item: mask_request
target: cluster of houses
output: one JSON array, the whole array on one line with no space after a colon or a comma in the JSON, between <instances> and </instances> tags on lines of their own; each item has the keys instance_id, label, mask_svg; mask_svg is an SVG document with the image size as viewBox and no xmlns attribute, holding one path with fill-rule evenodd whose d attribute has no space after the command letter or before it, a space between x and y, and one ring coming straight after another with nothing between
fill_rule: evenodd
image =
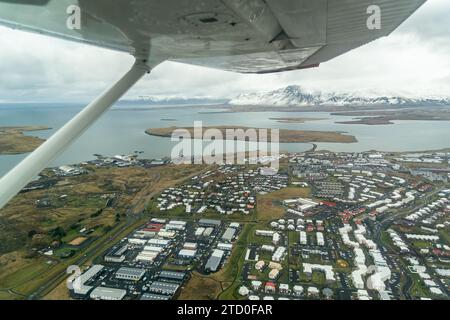
<instances>
[{"instance_id":1,"label":"cluster of houses","mask_svg":"<svg viewBox=\"0 0 450 320\"><path fill-rule=\"evenodd\" d=\"M314 286L309 286L305 287L300 285L291 285L284 283L277 284L277 283L269 281L264 283L255 279L249 288L245 286L241 286L238 291L240 295L246 297L251 301L260 300L262 295L262 300L275 300L274 295L277 295L277 300L282 300L297 299L301 297L318 298L321 292L325 299L332 299L334 295L333 289L327 288L320 290Z\"/></svg>"},{"instance_id":2,"label":"cluster of houses","mask_svg":"<svg viewBox=\"0 0 450 320\"><path fill-rule=\"evenodd\" d=\"M351 274L351 279L354 287L361 290L368 289L377 291L381 300L389 297L386 283L390 280L392 272L385 258L374 241L366 238L367 229L361 224L359 224L355 227L350 224L346 224L339 231L343 243L353 250L354 258L353 262L356 269ZM355 240L350 239L351 234ZM367 254L371 259L367 258ZM373 264L369 264L371 260Z\"/></svg>"},{"instance_id":3,"label":"cluster of houses","mask_svg":"<svg viewBox=\"0 0 450 320\"><path fill-rule=\"evenodd\" d=\"M449 270L447 269L440 270L435 268L434 272L436 276L440 278L441 283L437 283L432 277L429 270L425 265L421 264L417 257L409 256L405 258L409 263L408 267L410 272L417 275L422 283L429 291L432 295L440 297L445 297L446 295L441 288L446 282L445 278L448 278L449 274Z\"/></svg>"},{"instance_id":4,"label":"cluster of houses","mask_svg":"<svg viewBox=\"0 0 450 320\"><path fill-rule=\"evenodd\" d=\"M402 154L399 156L394 158L395 161L401 162L418 163L437 164L441 164L448 163L450 157L450 153L442 152L439 152L435 153L412 153Z\"/></svg>"},{"instance_id":5,"label":"cluster of houses","mask_svg":"<svg viewBox=\"0 0 450 320\"><path fill-rule=\"evenodd\" d=\"M402 225L410 229L410 232L393 230L392 228L387 231L394 245L399 251L405 255L405 260L408 264L408 268L411 273L417 275L421 284L428 290L430 294L436 297L442 297L446 296L444 287L448 289L448 277L450 273L450 269L437 267L434 263L445 264L450 263L450 247L442 237L440 231L450 226L450 222L446 218L450 210L450 190L441 190L437 195L438 199L430 203L413 213L404 218ZM414 250L410 250L412 246L416 246ZM417 248L416 243L421 245Z\"/></svg>"},{"instance_id":6,"label":"cluster of houses","mask_svg":"<svg viewBox=\"0 0 450 320\"><path fill-rule=\"evenodd\" d=\"M256 207L256 195L272 192L287 187L288 181L288 176L279 174L268 176L262 175L259 169L251 170L246 170L236 166L222 166L215 172L210 171L205 174L191 178L187 183L177 187L169 188L160 194L157 200L157 207L161 212L165 212L178 208L183 208L187 214L201 214L210 211L224 215L229 215L238 213L247 215Z\"/></svg>"},{"instance_id":7,"label":"cluster of houses","mask_svg":"<svg viewBox=\"0 0 450 320\"><path fill-rule=\"evenodd\" d=\"M262 279L257 275L249 275L248 278L251 282L250 286L243 285L239 290L239 294L246 297L251 300L258 300L262 298L266 300L274 299L274 295L277 299L301 298L317 298L322 295L325 299L331 299L334 295L334 291L329 288L318 289L316 286L309 286L305 287L294 280L292 283L282 283L284 264L288 251L286 244L287 234L282 231L298 232L300 235L300 243L306 245L308 241L304 230L310 225L319 227L323 232L324 226L323 221L314 221L299 219L296 220L292 219L281 219L271 222L271 227L275 230L255 230L255 236L267 239L258 245L254 245L247 250L246 261L252 261L252 267L260 274L266 274L267 280ZM324 274L325 284L331 285L338 281L332 265L318 264L313 264L304 262L302 265L303 273L311 280L314 272L319 272ZM317 245L324 246L324 237L322 232L316 232ZM260 258L262 253L265 257L271 257L266 260ZM287 269L285 272L291 272Z\"/></svg>"},{"instance_id":8,"label":"cluster of houses","mask_svg":"<svg viewBox=\"0 0 450 320\"><path fill-rule=\"evenodd\" d=\"M314 153L305 153L299 154L293 157L289 160L294 175L312 181L324 179L334 173L344 173L350 171L385 171L388 169L399 169L398 165L392 163L386 159L384 154L376 153L344 153L322 152L316 152Z\"/></svg>"},{"instance_id":9,"label":"cluster of houses","mask_svg":"<svg viewBox=\"0 0 450 320\"><path fill-rule=\"evenodd\" d=\"M59 177L70 177L85 174L88 172L83 166L89 164L93 165L97 167L114 167L123 168L135 166L147 167L151 167L160 166L170 163L170 159L138 159L138 153L127 155L104 156L100 155L96 155L97 159L81 163L81 165L64 165L59 167L52 170L55 175Z\"/></svg>"},{"instance_id":10,"label":"cluster of houses","mask_svg":"<svg viewBox=\"0 0 450 320\"><path fill-rule=\"evenodd\" d=\"M448 197L443 197L425 206L414 213L408 215L405 219L412 222L419 222L425 224L432 224L441 214L443 209L450 210L450 201ZM447 189L445 194L450 195L450 189L447 193Z\"/></svg>"},{"instance_id":11,"label":"cluster of houses","mask_svg":"<svg viewBox=\"0 0 450 320\"><path fill-rule=\"evenodd\" d=\"M348 193L346 199L334 199L337 201L348 203L365 203L370 202L367 208L372 209L379 205L387 204L391 204L391 207L399 207L414 201L413 192L408 192L404 195L407 184L406 180L402 178L380 172L374 173L370 171L365 171L353 170L347 174L341 173L335 173L333 176L348 186ZM390 196L386 198L386 194L390 192ZM385 202L378 202L381 198Z\"/></svg>"}]
</instances>

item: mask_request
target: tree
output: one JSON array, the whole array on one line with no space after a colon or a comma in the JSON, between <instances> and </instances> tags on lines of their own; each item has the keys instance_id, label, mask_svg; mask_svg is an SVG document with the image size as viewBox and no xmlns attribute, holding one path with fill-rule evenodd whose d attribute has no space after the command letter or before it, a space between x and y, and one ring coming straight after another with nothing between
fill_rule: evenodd
<instances>
[{"instance_id":1,"label":"tree","mask_svg":"<svg viewBox=\"0 0 450 320\"><path fill-rule=\"evenodd\" d=\"M27 235L29 239L34 238L32 237L38 233L36 230L30 230Z\"/></svg>"},{"instance_id":2,"label":"tree","mask_svg":"<svg viewBox=\"0 0 450 320\"><path fill-rule=\"evenodd\" d=\"M59 239L63 238L66 234L65 230L61 227L58 227L51 230L50 230L48 234L53 238L55 239Z\"/></svg>"}]
</instances>

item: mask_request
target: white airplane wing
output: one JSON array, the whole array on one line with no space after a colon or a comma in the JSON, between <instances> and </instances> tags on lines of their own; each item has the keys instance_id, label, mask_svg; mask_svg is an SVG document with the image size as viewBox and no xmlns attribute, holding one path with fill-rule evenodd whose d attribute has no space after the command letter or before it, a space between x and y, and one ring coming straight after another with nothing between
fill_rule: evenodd
<instances>
[{"instance_id":1,"label":"white airplane wing","mask_svg":"<svg viewBox=\"0 0 450 320\"><path fill-rule=\"evenodd\" d=\"M136 57L136 63L123 77L0 180L0 209L80 135L147 72L156 65L166 60L170 60L243 73L269 73L313 67L378 38L388 35L427 0L0 0L0 23L7 26L130 53Z\"/></svg>"},{"instance_id":2,"label":"white airplane wing","mask_svg":"<svg viewBox=\"0 0 450 320\"><path fill-rule=\"evenodd\" d=\"M150 60L157 61L172 60L242 73L264 73L300 69L317 65L381 37L389 35L427 0L163 0L0 0L0 24L131 53L137 56L150 55ZM67 27L68 11L72 5L79 7L81 16L81 28L72 30ZM368 29L367 22L372 13L367 9L374 4L380 8L380 29Z\"/></svg>"}]
</instances>

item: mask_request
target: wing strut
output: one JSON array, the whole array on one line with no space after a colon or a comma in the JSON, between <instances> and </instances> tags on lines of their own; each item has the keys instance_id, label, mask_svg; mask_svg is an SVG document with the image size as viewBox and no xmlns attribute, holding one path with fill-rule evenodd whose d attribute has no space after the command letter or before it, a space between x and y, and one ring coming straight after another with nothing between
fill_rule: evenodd
<instances>
[{"instance_id":1,"label":"wing strut","mask_svg":"<svg viewBox=\"0 0 450 320\"><path fill-rule=\"evenodd\" d=\"M123 77L85 108L44 143L8 173L0 180L0 209L2 208L32 180L36 176L52 162L57 156L86 130L106 111L116 102L139 80L147 73L150 72L150 67L143 62L137 60L133 66Z\"/></svg>"}]
</instances>

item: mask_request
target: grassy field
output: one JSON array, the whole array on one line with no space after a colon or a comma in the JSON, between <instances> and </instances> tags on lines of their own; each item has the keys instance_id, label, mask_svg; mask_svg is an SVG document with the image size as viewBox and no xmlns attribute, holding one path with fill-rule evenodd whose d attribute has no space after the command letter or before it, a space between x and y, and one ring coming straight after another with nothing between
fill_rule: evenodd
<instances>
[{"instance_id":1,"label":"grassy field","mask_svg":"<svg viewBox=\"0 0 450 320\"><path fill-rule=\"evenodd\" d=\"M289 243L290 245L294 245L299 242L300 236L299 232L297 231L289 231L288 234L289 239Z\"/></svg>"},{"instance_id":2,"label":"grassy field","mask_svg":"<svg viewBox=\"0 0 450 320\"><path fill-rule=\"evenodd\" d=\"M414 282L411 288L411 296L416 297L429 297L430 295L430 293L422 283L422 281L419 277L418 275L412 275L413 280Z\"/></svg>"},{"instance_id":3,"label":"grassy field","mask_svg":"<svg viewBox=\"0 0 450 320\"><path fill-rule=\"evenodd\" d=\"M44 130L48 130L49 128L41 126L26 126L24 127L0 127L0 155L9 155L27 153L33 151L45 141L39 138L23 134L26 132Z\"/></svg>"},{"instance_id":4,"label":"grassy field","mask_svg":"<svg viewBox=\"0 0 450 320\"><path fill-rule=\"evenodd\" d=\"M383 231L381 234L380 239L384 247L388 249L393 252L396 252L391 238L387 231Z\"/></svg>"},{"instance_id":5,"label":"grassy field","mask_svg":"<svg viewBox=\"0 0 450 320\"><path fill-rule=\"evenodd\" d=\"M11 263L6 265L10 266L6 271L2 268L3 271L0 276L0 289L14 289L19 292L22 292L22 289L26 289L29 285L34 280L39 277L44 273L52 269L55 265L54 261L45 259L40 257L29 259L24 258L17 252L16 259ZM53 263L47 263L50 261Z\"/></svg>"},{"instance_id":6,"label":"grassy field","mask_svg":"<svg viewBox=\"0 0 450 320\"><path fill-rule=\"evenodd\" d=\"M431 242L419 240L413 240L415 241L410 241L411 245L413 246L417 249L424 249L431 248Z\"/></svg>"},{"instance_id":7,"label":"grassy field","mask_svg":"<svg viewBox=\"0 0 450 320\"><path fill-rule=\"evenodd\" d=\"M113 228L118 226L129 217L141 212L151 198L166 188L179 182L205 169L201 166L163 166L149 169L139 167L125 168L99 168L87 167L89 173L81 176L60 179L56 185L44 190L37 190L18 195L8 206L0 211L0 291L6 296L5 289L13 288L22 294L27 295L65 268L66 264L88 251L92 244L108 234ZM82 235L78 233L82 227L93 231L86 242L77 247L74 257L63 259L58 258L71 249L67 245ZM50 245L54 246L55 257L40 257L36 250ZM49 206L37 207L37 200L49 199ZM107 198L114 198L111 207L105 207ZM107 243L99 251L108 249L111 243ZM54 264L47 264L50 260Z\"/></svg>"},{"instance_id":8,"label":"grassy field","mask_svg":"<svg viewBox=\"0 0 450 320\"><path fill-rule=\"evenodd\" d=\"M20 297L19 296L15 296L10 293L6 291L0 291L0 300L15 300Z\"/></svg>"},{"instance_id":9,"label":"grassy field","mask_svg":"<svg viewBox=\"0 0 450 320\"><path fill-rule=\"evenodd\" d=\"M282 201L284 200L302 197L309 197L312 191L308 188L289 187L264 195L259 195L257 198L257 217L258 221L269 221L281 218L285 215L285 210L282 206Z\"/></svg>"},{"instance_id":10,"label":"grassy field","mask_svg":"<svg viewBox=\"0 0 450 320\"><path fill-rule=\"evenodd\" d=\"M117 234L113 240L108 233L94 243L96 244L102 241L103 245L96 247L89 247L85 250L79 252L72 257L63 261L53 260L54 264L51 265L46 262L51 260L44 260L48 267L46 270L42 264L43 258L39 257L32 259L33 263L29 262L26 266L18 266L14 272L7 275L0 280L0 291L7 289L12 289L20 295L15 298L25 298L34 293L44 284L51 282L59 276L61 272L65 273L66 268L70 265L78 265L81 267L87 265L91 265L95 259L99 256L106 250L119 241L133 230L144 223L148 219L145 217L130 224L123 222L117 225L111 232ZM54 298L58 292L63 293L62 289L54 291L55 287L49 287L49 290L43 292L43 297L51 293ZM79 263L79 259L84 256L89 257L85 259L85 263ZM61 282L65 282L66 276L59 283L55 283L56 286L60 286ZM64 293L59 299L66 299ZM7 287L2 286L7 285Z\"/></svg>"},{"instance_id":11,"label":"grassy field","mask_svg":"<svg viewBox=\"0 0 450 320\"><path fill-rule=\"evenodd\" d=\"M223 300L228 300L237 299L241 298L237 295L237 291L239 287L242 269L245 261L245 255L247 247L249 235L253 233L255 229L255 225L251 224L247 224L244 228L231 257L230 260L226 266L227 267L223 269L215 276L220 277L220 279L230 285L218 296L218 299Z\"/></svg>"}]
</instances>

